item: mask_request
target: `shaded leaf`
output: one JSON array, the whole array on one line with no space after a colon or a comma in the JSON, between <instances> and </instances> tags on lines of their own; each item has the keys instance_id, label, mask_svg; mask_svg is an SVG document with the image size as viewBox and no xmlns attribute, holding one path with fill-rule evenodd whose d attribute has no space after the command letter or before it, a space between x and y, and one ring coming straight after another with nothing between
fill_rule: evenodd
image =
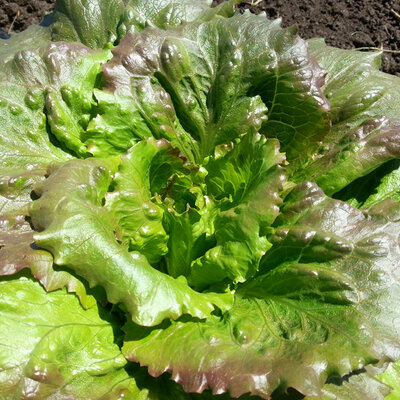
<instances>
[{"instance_id":1,"label":"shaded leaf","mask_svg":"<svg viewBox=\"0 0 400 400\"><path fill-rule=\"evenodd\" d=\"M391 395L387 396L390 392L390 387L384 384L374 377L365 372L360 374L352 376L346 380L343 381L340 385L329 383L324 386L322 390L323 394L321 396L313 397L305 397L305 400L384 400L382 399L389 400Z\"/></svg>"}]
</instances>

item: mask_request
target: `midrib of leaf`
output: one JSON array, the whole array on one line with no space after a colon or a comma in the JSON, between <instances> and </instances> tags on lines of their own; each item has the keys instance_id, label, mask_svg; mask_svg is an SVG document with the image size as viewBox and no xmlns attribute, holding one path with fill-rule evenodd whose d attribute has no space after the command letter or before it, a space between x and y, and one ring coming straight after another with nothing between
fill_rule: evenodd
<instances>
[{"instance_id":1,"label":"midrib of leaf","mask_svg":"<svg viewBox=\"0 0 400 400\"><path fill-rule=\"evenodd\" d=\"M228 110L216 120L216 124L213 125L217 131L219 127L224 124L227 115L232 108L238 97L238 84L235 87L235 94L236 95L232 96ZM215 140L215 136L206 134L210 137L210 141L202 153L202 156L205 157L210 154L211 149L212 150ZM212 75L212 84L210 88L209 95L215 93L215 83L217 79L218 75L218 71L214 69L214 73ZM220 67L220 49L219 44L220 40L220 35L217 35L219 41L215 44L216 54L217 52L216 60L216 64ZM240 72L238 81L241 82L243 77L243 63L240 64ZM209 108L209 114L213 109L215 108ZM207 127L210 128L210 124L207 124ZM215 117L210 119L215 120Z\"/></svg>"},{"instance_id":2,"label":"midrib of leaf","mask_svg":"<svg viewBox=\"0 0 400 400\"><path fill-rule=\"evenodd\" d=\"M270 118L275 106L277 93L278 93L279 75L279 63L277 63L274 69L275 71L275 84L274 93L271 104L270 108L268 111L267 116L268 114L268 120L266 121L270 121ZM275 122L281 123L281 121L279 121L271 120ZM276 53L275 56L276 58ZM288 124L283 124L286 125Z\"/></svg>"}]
</instances>

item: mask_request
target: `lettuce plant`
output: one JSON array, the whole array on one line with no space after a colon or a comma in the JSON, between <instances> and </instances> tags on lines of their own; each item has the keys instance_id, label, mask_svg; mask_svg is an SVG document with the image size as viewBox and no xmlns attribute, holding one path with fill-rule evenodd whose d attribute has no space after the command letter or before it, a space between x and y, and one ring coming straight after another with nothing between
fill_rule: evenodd
<instances>
[{"instance_id":1,"label":"lettuce plant","mask_svg":"<svg viewBox=\"0 0 400 400\"><path fill-rule=\"evenodd\" d=\"M34 26L0 44L0 399L130 399L134 400L267 399L397 399L400 349L400 164L400 79L379 71L380 54L334 49L318 38L307 42L298 37L295 28L282 29L279 20L234 11L236 0L227 1L212 9L208 0L57 0L55 12L40 26Z\"/></svg>"}]
</instances>

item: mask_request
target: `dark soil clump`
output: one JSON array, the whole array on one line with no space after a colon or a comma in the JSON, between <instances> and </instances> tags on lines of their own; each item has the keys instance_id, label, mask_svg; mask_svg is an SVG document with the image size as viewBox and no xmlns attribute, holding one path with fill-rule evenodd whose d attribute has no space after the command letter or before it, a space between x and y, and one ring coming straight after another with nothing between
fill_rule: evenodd
<instances>
[{"instance_id":1,"label":"dark soil clump","mask_svg":"<svg viewBox=\"0 0 400 400\"><path fill-rule=\"evenodd\" d=\"M239 5L239 9L248 9L256 13L265 12L269 18L273 19L279 17L283 18L283 26L289 26L295 24L299 27L299 35L305 39L313 37L324 37L328 45L346 49L371 47L385 50L382 63L382 70L386 72L400 76L400 2L396 0L329 0L325 1L315 0L249 0ZM51 12L54 6L54 0L18 0L12 1L0 0L0 28L6 32L19 32L31 24L39 23L44 14ZM220 3L225 0L215 0L214 4Z\"/></svg>"},{"instance_id":2,"label":"dark soil clump","mask_svg":"<svg viewBox=\"0 0 400 400\"><path fill-rule=\"evenodd\" d=\"M30 25L40 23L43 16L53 10L55 1L53 0L15 0L17 1L0 0L0 28L7 33L19 32L25 29Z\"/></svg>"},{"instance_id":3,"label":"dark soil clump","mask_svg":"<svg viewBox=\"0 0 400 400\"><path fill-rule=\"evenodd\" d=\"M400 2L396 0L329 0L325 1L315 0L275 0L267 1L260 1L256 6L242 3L239 8L247 8L256 13L265 12L270 19L280 17L283 21L283 26L297 25L299 29L299 34L302 38L323 37L328 45L346 49L371 47L398 52L384 52L382 62L382 70L386 72L400 76Z\"/></svg>"}]
</instances>

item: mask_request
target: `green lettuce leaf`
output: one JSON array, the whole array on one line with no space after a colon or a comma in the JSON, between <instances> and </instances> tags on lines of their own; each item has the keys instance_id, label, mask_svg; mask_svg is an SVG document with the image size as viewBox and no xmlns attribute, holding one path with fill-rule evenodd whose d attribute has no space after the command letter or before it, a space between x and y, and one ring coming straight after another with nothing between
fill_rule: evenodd
<instances>
[{"instance_id":1,"label":"green lettuce leaf","mask_svg":"<svg viewBox=\"0 0 400 400\"><path fill-rule=\"evenodd\" d=\"M20 277L13 280L0 279L0 287L2 295L0 299L0 346L2 350L0 354L0 389L3 400L28 397L46 399L72 398L78 400L113 400L120 398L131 400L198 400L198 396L185 393L182 388L166 376L156 380L148 376L147 372L134 365L128 365L114 341L118 341L118 321L110 317L105 310L97 306L94 298L90 296L88 309L84 311L74 296L63 291L48 293L36 282L26 277ZM204 398L212 400L229 400L229 397L216 397L206 393ZM246 396L243 400L253 400Z\"/></svg>"},{"instance_id":2,"label":"green lettuce leaf","mask_svg":"<svg viewBox=\"0 0 400 400\"><path fill-rule=\"evenodd\" d=\"M318 62L327 72L325 79L324 92L331 105L329 113L335 126L325 140L341 138L346 127L350 128L360 126L364 122L372 118L383 115L390 119L398 119L398 104L400 93L395 76L379 71L381 60L381 52L364 52L353 50L344 50L325 45L323 38L308 40L310 52L316 57ZM353 79L348 79L349 75Z\"/></svg>"},{"instance_id":3,"label":"green lettuce leaf","mask_svg":"<svg viewBox=\"0 0 400 400\"><path fill-rule=\"evenodd\" d=\"M257 271L260 259L271 246L265 238L265 228L272 224L279 212L279 207L282 201L278 194L282 191L285 180L285 175L280 165L284 160L283 154L279 153L279 143L274 140L268 140L261 136L249 133L227 153L222 157L211 159L205 167L208 171L206 179L208 194L221 201L216 205L219 209L214 221L214 232L216 245L210 249L202 256L192 262L190 275L188 281L192 286L203 289L208 286L228 279L231 283L243 282L252 276Z\"/></svg>"},{"instance_id":4,"label":"green lettuce leaf","mask_svg":"<svg viewBox=\"0 0 400 400\"><path fill-rule=\"evenodd\" d=\"M320 396L314 397L305 397L304 400L384 400L390 400L392 395L392 394L389 395L390 391L390 387L384 384L374 377L365 372L350 377L339 384L329 383L324 386L322 390L323 394Z\"/></svg>"},{"instance_id":5,"label":"green lettuce leaf","mask_svg":"<svg viewBox=\"0 0 400 400\"><path fill-rule=\"evenodd\" d=\"M22 51L44 46L49 44L51 40L51 32L49 28L44 26L36 25L31 25L25 30L21 32L11 34L10 38L1 42L0 51L0 66L13 58L15 54Z\"/></svg>"},{"instance_id":6,"label":"green lettuce leaf","mask_svg":"<svg viewBox=\"0 0 400 400\"><path fill-rule=\"evenodd\" d=\"M282 216L277 219L275 231L269 238L273 246L264 257L259 275L247 281L236 290L234 307L220 316L209 317L205 322L189 321L176 321L167 326L139 336L131 325L123 350L126 357L148 367L150 375L157 376L166 370L171 371L173 379L181 384L187 392L198 392L211 388L216 395L228 391L234 397L248 392L267 399L274 390L292 387L307 395L320 395L322 387L328 377L343 375L369 364L396 359L399 353L398 334L399 275L398 270L399 250L394 239L398 235L399 211L398 205L388 201L366 212L362 212L342 202L328 198L315 184L308 183L297 187L286 201ZM182 342L192 349L190 359L182 351Z\"/></svg>"},{"instance_id":7,"label":"green lettuce leaf","mask_svg":"<svg viewBox=\"0 0 400 400\"><path fill-rule=\"evenodd\" d=\"M102 398L111 400L124 395L129 399L137 399L140 391L135 382L127 373L124 368L126 361L116 344L113 329L118 329L118 323L97 306L94 298L90 298L90 306L86 311L81 307L76 297L63 291L48 293L36 282L26 278L20 278L13 280L0 279L0 348L0 391L3 399L22 398L33 398L50 399L67 398L96 400Z\"/></svg>"},{"instance_id":8,"label":"green lettuce leaf","mask_svg":"<svg viewBox=\"0 0 400 400\"><path fill-rule=\"evenodd\" d=\"M400 202L400 168L398 168L398 161L397 159L395 165L396 167L382 177L379 183L372 194L366 199L362 206L365 208L372 206L385 199L390 198L397 202Z\"/></svg>"},{"instance_id":9,"label":"green lettuce leaf","mask_svg":"<svg viewBox=\"0 0 400 400\"><path fill-rule=\"evenodd\" d=\"M335 145L330 151L297 174L293 179L300 180L310 177L323 188L325 192L329 195L336 193L358 178L364 176L373 171L382 164L386 162L400 157L400 120L392 120L382 117L383 118L370 120L350 134L347 132L343 139Z\"/></svg>"},{"instance_id":10,"label":"green lettuce leaf","mask_svg":"<svg viewBox=\"0 0 400 400\"><path fill-rule=\"evenodd\" d=\"M97 109L99 114L91 120L85 133L85 139L89 152L98 157L122 154L139 140L153 136L157 139L165 138L174 146L179 147L182 152L189 160L194 161L194 156L191 149L194 145L193 140L183 129L176 117L175 112L168 96L159 85L151 85L148 80L137 78L132 78L132 82L136 85L132 88L135 98L134 102L129 95L121 94L117 95L106 91L97 90L94 92L98 105ZM124 86L124 90L129 90L129 86Z\"/></svg>"},{"instance_id":11,"label":"green lettuce leaf","mask_svg":"<svg viewBox=\"0 0 400 400\"><path fill-rule=\"evenodd\" d=\"M94 52L82 45L76 44L57 43L35 50L26 51L18 54L1 69L0 76L1 85L8 88L3 93L5 100L2 110L8 111L8 120L1 121L1 126L15 126L19 131L13 136L6 135L4 144L0 142L1 148L5 147L9 152L13 151L13 167L19 166L17 162L28 164L33 162L30 153L39 152L41 158L51 158L58 154L64 154L61 150L53 146L48 137L46 122L51 132L57 140L69 150L80 156L85 155L86 150L80 139L81 132L86 127L90 117L92 102L92 91L95 85L100 69L100 64L108 59L110 55L109 51L99 52ZM28 141L30 152L25 151L20 159L15 155L27 146ZM18 99L20 103L13 104L13 98ZM28 122L32 119L34 124ZM44 116L43 106L46 112ZM15 122L12 117L17 118Z\"/></svg>"},{"instance_id":12,"label":"green lettuce leaf","mask_svg":"<svg viewBox=\"0 0 400 400\"><path fill-rule=\"evenodd\" d=\"M157 138L165 137L182 151L189 160L199 162L212 153L215 146L228 143L248 131L249 127L263 125L261 131L268 136L278 137L282 142L289 161L302 163L314 148L319 136L325 134L328 127L326 117L327 103L320 89L322 82L322 71L308 55L306 44L297 37L295 31L281 29L278 22L247 13L229 18L217 18L205 23L188 23L178 28L165 31L150 26L138 34L127 34L113 51L114 57L103 69L107 85L104 90L114 95L100 95L99 100L101 113L89 127L88 147L103 154L113 145L122 152L127 149L133 139L153 135ZM131 119L119 127L121 113ZM114 134L106 133L110 126ZM265 40L258 40L262 35Z\"/></svg>"},{"instance_id":13,"label":"green lettuce leaf","mask_svg":"<svg viewBox=\"0 0 400 400\"><path fill-rule=\"evenodd\" d=\"M391 393L384 399L387 400L396 400L400 399L400 369L399 362L390 364L385 372L381 374L377 377L380 381L389 386L393 389Z\"/></svg>"},{"instance_id":14,"label":"green lettuce leaf","mask_svg":"<svg viewBox=\"0 0 400 400\"><path fill-rule=\"evenodd\" d=\"M0 68L0 196L0 215L27 214L27 206L31 200L30 195L34 187L44 179L48 164L61 163L72 158L69 153L82 156L86 155L86 148L80 139L80 134L85 128L90 118L92 103L92 91L100 71L100 64L108 59L109 52L93 52L79 44L57 43L19 52Z\"/></svg>"},{"instance_id":15,"label":"green lettuce leaf","mask_svg":"<svg viewBox=\"0 0 400 400\"><path fill-rule=\"evenodd\" d=\"M358 178L365 176L386 162L399 157L400 145L400 125L399 112L400 92L397 82L397 78L379 71L380 59L380 53L368 53L351 50L342 50L327 46L322 39L314 39L309 42L311 52L322 66L327 69L326 83L323 89L331 105L329 116L332 121L332 126L329 132L323 140L319 149L309 161L307 167L294 173L293 179L298 182L308 179L315 181L329 195L336 193Z\"/></svg>"},{"instance_id":16,"label":"green lettuce leaf","mask_svg":"<svg viewBox=\"0 0 400 400\"><path fill-rule=\"evenodd\" d=\"M32 51L20 53L12 60L2 67L0 71L0 147L0 211L2 215L17 213L25 213L24 206L31 201L29 196L34 184L43 179L48 164L54 162L61 162L66 160L70 157L51 143L46 127L46 118L43 112L44 101L42 93L29 88L31 82L30 69L26 79L14 73L24 68L21 64L26 65L26 57L30 58L29 65L33 64L32 59Z\"/></svg>"},{"instance_id":17,"label":"green lettuce leaf","mask_svg":"<svg viewBox=\"0 0 400 400\"><path fill-rule=\"evenodd\" d=\"M383 399L389 388L373 377L392 365L380 378L392 386L397 397L396 369L399 356L400 254L398 239L400 216L398 179L400 147L399 80L378 71L380 55L330 48L320 40L302 41L294 28L281 29L280 20L270 21L263 15L233 13L236 0L229 0L212 9L210 0L57 0L55 13L47 20L49 27L34 27L0 44L0 328L0 396L6 398L171 400L229 400L233 397L245 400L352 399ZM120 348L123 338L119 329L127 321L122 355Z\"/></svg>"},{"instance_id":18,"label":"green lettuce leaf","mask_svg":"<svg viewBox=\"0 0 400 400\"><path fill-rule=\"evenodd\" d=\"M95 0L57 0L51 30L52 41L61 41L80 42L93 49L103 48L108 45L113 43L124 36L129 32L137 32L148 26L154 26L164 29L180 25L186 21L201 20L207 20L217 15L230 16L234 13L234 5L239 1L231 0L218 6L214 9L210 9L211 1L207 0L115 0L109 1Z\"/></svg>"},{"instance_id":19,"label":"green lettuce leaf","mask_svg":"<svg viewBox=\"0 0 400 400\"><path fill-rule=\"evenodd\" d=\"M71 161L54 170L38 192L40 198L32 203L30 214L35 227L43 231L34 235L35 244L51 252L57 265L66 266L85 279L93 286L100 285L106 290L108 300L113 303L122 303L129 312L136 323L143 325L156 325L166 318L174 319L185 313L203 319L212 312L215 304L224 309L231 303L230 295L204 294L196 293L182 280L177 280L152 268L144 256L135 251L129 252L126 247L118 243L114 232L116 228L110 213L101 205L112 179L112 173L116 171L119 161L115 159L93 159Z\"/></svg>"},{"instance_id":20,"label":"green lettuce leaf","mask_svg":"<svg viewBox=\"0 0 400 400\"><path fill-rule=\"evenodd\" d=\"M110 0L106 1L96 0L58 0L55 7L54 22L51 27L53 41L57 41L80 42L93 49L103 48L106 44L113 43L117 38L117 29L124 11L124 1L120 0Z\"/></svg>"},{"instance_id":21,"label":"green lettuce leaf","mask_svg":"<svg viewBox=\"0 0 400 400\"><path fill-rule=\"evenodd\" d=\"M176 277L182 275L186 277L190 276L192 261L203 255L208 249L215 245L214 232L215 234L214 222L218 212L215 202L207 196L199 186L185 175L184 179L174 183L180 197L174 197L175 202L166 206L164 223L165 228L169 235L168 248L168 252L165 256L166 267L170 275ZM204 171L200 171L199 176L204 178ZM183 209L179 208L181 202L184 207Z\"/></svg>"},{"instance_id":22,"label":"green lettuce leaf","mask_svg":"<svg viewBox=\"0 0 400 400\"><path fill-rule=\"evenodd\" d=\"M176 174L168 180L169 183L164 192L165 224L169 237L166 261L168 272L173 276L185 275L193 287L200 289L224 282L241 282L250 277L257 271L260 259L269 247L265 234L265 228L271 224L279 212L280 199L279 194L283 187L285 180L284 172L280 164L285 160L276 140L267 140L263 136L249 132L230 146L224 146L216 150L215 154L200 169Z\"/></svg>"},{"instance_id":23,"label":"green lettuce leaf","mask_svg":"<svg viewBox=\"0 0 400 400\"><path fill-rule=\"evenodd\" d=\"M119 32L124 35L129 31L134 32L140 31L149 26L155 26L162 29L167 29L181 24L186 22L202 20L208 20L218 15L229 17L233 15L234 11L234 5L240 2L237 0L228 0L213 8L210 8L213 1L207 0L127 0L128 7L125 12L122 26L119 28Z\"/></svg>"},{"instance_id":24,"label":"green lettuce leaf","mask_svg":"<svg viewBox=\"0 0 400 400\"><path fill-rule=\"evenodd\" d=\"M180 159L172 154L173 150L170 144L165 141L157 141L152 138L137 143L127 154L122 157L119 170L115 177L114 191L106 195L106 206L115 217L118 225L117 235L122 242L128 243L129 249L143 253L151 263L157 262L168 250L167 246L168 236L165 231L162 223L163 217L163 209L152 201L152 188L158 179L157 175L167 173L166 178L168 178L168 172L172 173L168 165L168 158L176 159L182 163Z\"/></svg>"},{"instance_id":25,"label":"green lettuce leaf","mask_svg":"<svg viewBox=\"0 0 400 400\"><path fill-rule=\"evenodd\" d=\"M45 251L37 249L33 239L34 232L29 224L25 220L24 216L19 216L12 219L0 218L0 276L17 274L25 268L29 269L33 276L40 281L47 291L53 291L59 289L65 288L70 292L75 292L84 308L88 308L89 304L86 288L82 282L66 271L54 269L53 258L51 254Z\"/></svg>"}]
</instances>

